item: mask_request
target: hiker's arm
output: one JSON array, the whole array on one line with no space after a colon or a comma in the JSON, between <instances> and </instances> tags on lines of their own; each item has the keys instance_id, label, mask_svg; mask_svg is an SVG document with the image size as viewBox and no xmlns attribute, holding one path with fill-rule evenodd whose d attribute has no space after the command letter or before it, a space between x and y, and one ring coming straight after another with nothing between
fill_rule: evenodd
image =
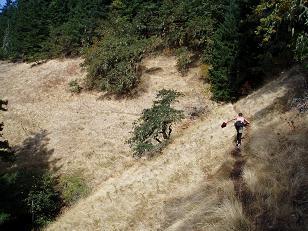
<instances>
[{"instance_id":1,"label":"hiker's arm","mask_svg":"<svg viewBox=\"0 0 308 231\"><path fill-rule=\"evenodd\" d=\"M246 118L245 121L247 124L251 124L250 123Z\"/></svg>"},{"instance_id":2,"label":"hiker's arm","mask_svg":"<svg viewBox=\"0 0 308 231\"><path fill-rule=\"evenodd\" d=\"M231 122L232 121L237 119L235 118L232 119L226 122L227 123Z\"/></svg>"}]
</instances>

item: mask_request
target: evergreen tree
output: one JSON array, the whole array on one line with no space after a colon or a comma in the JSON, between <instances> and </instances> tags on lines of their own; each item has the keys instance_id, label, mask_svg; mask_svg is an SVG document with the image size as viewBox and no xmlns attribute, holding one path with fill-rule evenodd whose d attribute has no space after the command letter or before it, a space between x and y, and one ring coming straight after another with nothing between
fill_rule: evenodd
<instances>
[{"instance_id":1,"label":"evergreen tree","mask_svg":"<svg viewBox=\"0 0 308 231\"><path fill-rule=\"evenodd\" d=\"M15 52L19 58L26 59L36 59L46 52L46 48L45 44L47 40L49 33L49 20L48 1L42 0L19 0L17 4L16 21L13 30L15 30L15 34L16 38L13 46Z\"/></svg>"},{"instance_id":2,"label":"evergreen tree","mask_svg":"<svg viewBox=\"0 0 308 231\"><path fill-rule=\"evenodd\" d=\"M0 59L4 59L9 57L8 56L12 53L13 47L14 33L13 34L14 20L16 17L16 7L12 0L7 0L6 4L0 10Z\"/></svg>"},{"instance_id":3,"label":"evergreen tree","mask_svg":"<svg viewBox=\"0 0 308 231\"><path fill-rule=\"evenodd\" d=\"M232 96L232 83L236 81L237 75L237 71L236 60L239 48L238 46L239 40L238 22L239 12L238 4L236 0L231 0L229 5L226 9L224 20L219 26L213 37L214 43L211 63L213 67L210 71L210 79L212 86L213 95L216 100L231 100Z\"/></svg>"},{"instance_id":4,"label":"evergreen tree","mask_svg":"<svg viewBox=\"0 0 308 231\"><path fill-rule=\"evenodd\" d=\"M33 60L57 56L66 56L79 54L82 47L86 47L90 45L96 35L96 29L100 20L106 16L106 10L111 1L107 0L67 0L69 1L53 0L48 1L42 0L18 0L14 1L8 1L0 14L0 39L1 43L0 52L0 57L5 58L29 60Z\"/></svg>"},{"instance_id":5,"label":"evergreen tree","mask_svg":"<svg viewBox=\"0 0 308 231\"><path fill-rule=\"evenodd\" d=\"M49 42L51 52L57 56L62 55L67 56L80 54L80 48L87 47L92 44L94 37L97 36L96 29L100 20L106 16L106 7L111 3L107 0L97 0L93 1L73 0L66 1L54 0L50 6L50 11L53 12L51 17L52 21L51 32Z\"/></svg>"}]
</instances>

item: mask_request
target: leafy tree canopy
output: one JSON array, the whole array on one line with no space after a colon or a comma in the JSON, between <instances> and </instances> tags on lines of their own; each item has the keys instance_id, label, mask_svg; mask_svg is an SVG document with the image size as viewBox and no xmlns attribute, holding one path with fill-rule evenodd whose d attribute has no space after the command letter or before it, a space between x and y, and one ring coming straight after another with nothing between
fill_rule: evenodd
<instances>
[{"instance_id":1,"label":"leafy tree canopy","mask_svg":"<svg viewBox=\"0 0 308 231\"><path fill-rule=\"evenodd\" d=\"M134 155L140 157L146 152L153 151L156 146L162 144L162 140L169 140L172 131L171 124L178 122L184 118L183 112L179 110L172 108L171 104L175 102L179 96L182 96L183 94L174 90L170 90L162 89L157 95L152 107L144 110L141 117L134 123L134 127L133 136L128 142L134 150Z\"/></svg>"}]
</instances>

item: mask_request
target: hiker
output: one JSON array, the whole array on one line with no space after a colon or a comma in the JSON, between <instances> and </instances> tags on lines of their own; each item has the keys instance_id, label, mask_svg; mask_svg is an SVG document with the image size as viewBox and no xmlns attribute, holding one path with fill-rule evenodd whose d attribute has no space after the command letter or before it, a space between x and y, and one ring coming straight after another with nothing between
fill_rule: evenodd
<instances>
[{"instance_id":1,"label":"hiker","mask_svg":"<svg viewBox=\"0 0 308 231\"><path fill-rule=\"evenodd\" d=\"M240 147L241 143L241 140L244 126L248 125L250 122L246 119L244 118L242 113L239 113L236 117L228 121L223 123L221 127L225 127L228 123L234 120L235 120L234 126L235 126L237 132L236 145L238 147Z\"/></svg>"}]
</instances>

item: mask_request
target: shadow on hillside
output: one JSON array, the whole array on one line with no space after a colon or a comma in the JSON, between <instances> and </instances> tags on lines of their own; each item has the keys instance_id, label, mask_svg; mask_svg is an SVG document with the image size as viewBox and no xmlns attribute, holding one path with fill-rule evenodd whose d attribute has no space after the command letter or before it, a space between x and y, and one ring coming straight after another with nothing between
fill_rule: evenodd
<instances>
[{"instance_id":1,"label":"shadow on hillside","mask_svg":"<svg viewBox=\"0 0 308 231\"><path fill-rule=\"evenodd\" d=\"M213 199L208 197L212 192L206 185L202 185L197 189L193 191L187 196L174 198L165 202L164 210L165 214L165 220L162 226L162 230L170 228L173 230L183 231L190 230L203 230L206 223L206 216L210 213L209 209L211 205L211 199Z\"/></svg>"},{"instance_id":2,"label":"shadow on hillside","mask_svg":"<svg viewBox=\"0 0 308 231\"><path fill-rule=\"evenodd\" d=\"M54 149L48 149L49 140L48 136L49 134L46 130L42 130L38 132L31 135L23 141L23 143L19 145L11 147L11 149L14 154L14 160L9 162L5 161L0 161L0 173L9 171L9 172L21 170L41 172L49 171L55 173L63 166L56 166L59 159L55 159L51 160L51 157L54 152Z\"/></svg>"},{"instance_id":3,"label":"shadow on hillside","mask_svg":"<svg viewBox=\"0 0 308 231\"><path fill-rule=\"evenodd\" d=\"M246 180L251 191L253 191L254 200L245 209L253 208L258 209L252 218L257 230L304 230L307 224L308 205L307 203L308 197L307 184L308 180L307 176L308 164L308 159L307 155L308 145L307 141L308 133L308 127L306 126L305 115L297 117L294 123L290 123L291 118L294 119L294 114L283 116L284 120L274 122L258 128L251 134L250 141L245 147L243 151L250 158L250 165L247 167L248 173Z\"/></svg>"},{"instance_id":4,"label":"shadow on hillside","mask_svg":"<svg viewBox=\"0 0 308 231\"><path fill-rule=\"evenodd\" d=\"M56 173L61 167L56 167L56 164L59 159L55 159L51 161L50 158L54 152L54 149L48 149L49 138L48 137L49 133L45 130L39 131L41 132L36 133L25 139L21 145L13 147L16 157L15 168L19 169L23 169L32 170L39 169L43 171L46 170Z\"/></svg>"},{"instance_id":5,"label":"shadow on hillside","mask_svg":"<svg viewBox=\"0 0 308 231\"><path fill-rule=\"evenodd\" d=\"M294 86L300 86L304 83L303 82L307 81L307 70L300 66L294 66L293 68L285 72L281 72L280 77L277 79L272 80L268 83L264 85L259 89L252 94L245 97L246 99L263 97L265 95L278 91L283 86L289 89L294 89Z\"/></svg>"},{"instance_id":6,"label":"shadow on hillside","mask_svg":"<svg viewBox=\"0 0 308 231\"><path fill-rule=\"evenodd\" d=\"M15 156L15 160L11 162L1 162L0 179L1 188L0 193L0 202L1 212L9 216L0 223L0 230L37 230L45 222L47 222L57 215L62 204L59 194L55 188L56 183L51 173L57 172L61 166L56 168L57 159L50 161L51 157L54 152L54 149L48 149L49 138L47 130L43 130L25 139L21 145L12 148ZM31 199L32 205L28 204Z\"/></svg>"}]
</instances>

